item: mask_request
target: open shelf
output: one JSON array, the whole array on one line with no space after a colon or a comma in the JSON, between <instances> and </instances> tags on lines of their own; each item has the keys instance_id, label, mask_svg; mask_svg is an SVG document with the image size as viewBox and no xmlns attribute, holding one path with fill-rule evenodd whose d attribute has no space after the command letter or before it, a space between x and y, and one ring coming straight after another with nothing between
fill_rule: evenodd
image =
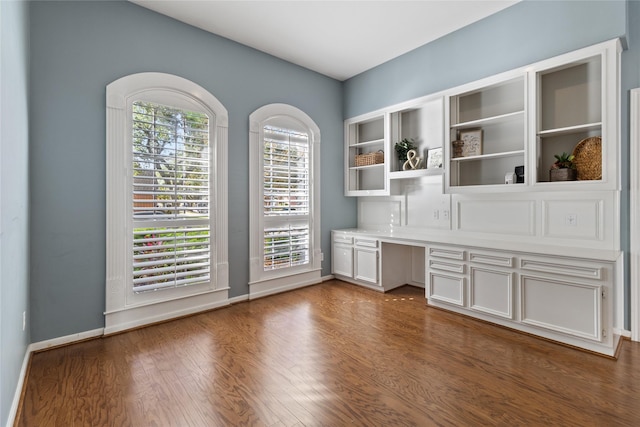
<instances>
[{"instance_id":1,"label":"open shelf","mask_svg":"<svg viewBox=\"0 0 640 427\"><path fill-rule=\"evenodd\" d=\"M402 179L417 178L425 176L432 176L441 175L445 172L443 168L434 168L432 169L422 169L402 171L391 172L389 175L390 179Z\"/></svg>"},{"instance_id":2,"label":"open shelf","mask_svg":"<svg viewBox=\"0 0 640 427\"><path fill-rule=\"evenodd\" d=\"M387 146L388 136L387 114L382 113L364 116L360 119L356 119L345 122L345 194L351 196L377 194L381 195L388 194L388 188L386 176L386 163L388 156ZM383 162L372 164L360 166L356 166L356 156L382 152L384 157L375 160Z\"/></svg>"},{"instance_id":3,"label":"open shelf","mask_svg":"<svg viewBox=\"0 0 640 427\"><path fill-rule=\"evenodd\" d=\"M590 123L586 124L554 129L545 130L538 132L538 136L548 137L551 136L557 136L581 132L588 132L597 130L601 129L602 125L601 121L596 123Z\"/></svg>"},{"instance_id":4,"label":"open shelf","mask_svg":"<svg viewBox=\"0 0 640 427\"><path fill-rule=\"evenodd\" d=\"M487 79L485 85L481 85L471 90L450 97L449 149L445 163L449 168L446 188L452 192L464 191L465 187L485 187L505 184L505 174L514 173L516 166L525 166L526 119L526 81L524 72L519 72L502 79ZM469 139L465 141L463 134L470 131L477 134L475 149L472 155L468 150ZM457 151L462 145L462 155Z\"/></svg>"},{"instance_id":5,"label":"open shelf","mask_svg":"<svg viewBox=\"0 0 640 427\"><path fill-rule=\"evenodd\" d=\"M524 110L517 111L497 116L489 117L472 121L454 124L450 126L453 129L463 129L470 128L479 127L483 125L491 125L503 123L510 121L516 120L519 118L523 118L525 113Z\"/></svg>"},{"instance_id":6,"label":"open shelf","mask_svg":"<svg viewBox=\"0 0 640 427\"><path fill-rule=\"evenodd\" d=\"M381 163L377 164L361 166L354 166L348 168L351 170L363 170L380 168L384 168L384 163Z\"/></svg>"},{"instance_id":7,"label":"open shelf","mask_svg":"<svg viewBox=\"0 0 640 427\"><path fill-rule=\"evenodd\" d=\"M495 159L504 157L519 156L517 155L524 156L524 150L516 150L518 151L503 152L491 154L478 155L474 156L462 157L452 158L451 160L452 162L475 161L486 159Z\"/></svg>"},{"instance_id":8,"label":"open shelf","mask_svg":"<svg viewBox=\"0 0 640 427\"><path fill-rule=\"evenodd\" d=\"M384 139L376 139L374 140L359 142L354 143L349 146L351 148L360 148L378 145L383 145L384 143Z\"/></svg>"},{"instance_id":9,"label":"open shelf","mask_svg":"<svg viewBox=\"0 0 640 427\"><path fill-rule=\"evenodd\" d=\"M535 150L536 170L535 183L549 183L549 169L555 161L555 156L564 153L572 154L577 144L585 138L603 135L603 88L602 55L583 57L561 65L538 71L535 76L538 87L537 110L538 117ZM608 142L604 138L602 152L606 152L604 145ZM567 182L553 182L555 186ZM599 158L601 165L604 159ZM589 182L603 181L600 179Z\"/></svg>"}]
</instances>

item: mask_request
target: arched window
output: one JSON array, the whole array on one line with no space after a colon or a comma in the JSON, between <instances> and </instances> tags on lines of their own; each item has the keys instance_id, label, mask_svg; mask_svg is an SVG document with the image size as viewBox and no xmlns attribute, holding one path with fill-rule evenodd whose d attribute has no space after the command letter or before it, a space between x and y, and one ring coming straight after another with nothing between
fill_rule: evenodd
<instances>
[{"instance_id":1,"label":"arched window","mask_svg":"<svg viewBox=\"0 0 640 427\"><path fill-rule=\"evenodd\" d=\"M107 275L106 322L105 334L225 304L228 299L227 198L227 111L215 97L194 83L176 76L160 73L142 73L123 77L107 86Z\"/></svg>"},{"instance_id":2,"label":"arched window","mask_svg":"<svg viewBox=\"0 0 640 427\"><path fill-rule=\"evenodd\" d=\"M250 298L267 295L320 281L320 195L319 180L320 135L319 128L307 114L292 106L284 104L269 104L255 111L250 117L250 235L251 266L250 271Z\"/></svg>"}]
</instances>

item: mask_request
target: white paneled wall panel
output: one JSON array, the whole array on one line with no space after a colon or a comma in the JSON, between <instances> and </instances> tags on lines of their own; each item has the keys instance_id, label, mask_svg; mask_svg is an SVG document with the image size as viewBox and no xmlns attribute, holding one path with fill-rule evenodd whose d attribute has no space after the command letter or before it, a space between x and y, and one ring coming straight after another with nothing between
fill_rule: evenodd
<instances>
[{"instance_id":1,"label":"white paneled wall panel","mask_svg":"<svg viewBox=\"0 0 640 427\"><path fill-rule=\"evenodd\" d=\"M489 233L496 233L506 235L517 235L534 236L536 232L535 211L535 202L531 200L489 200L458 200L457 205L456 229L463 231Z\"/></svg>"},{"instance_id":2,"label":"white paneled wall panel","mask_svg":"<svg viewBox=\"0 0 640 427\"><path fill-rule=\"evenodd\" d=\"M589 240L603 240L604 220L604 200L546 200L542 201L543 235L546 237L580 239Z\"/></svg>"}]
</instances>

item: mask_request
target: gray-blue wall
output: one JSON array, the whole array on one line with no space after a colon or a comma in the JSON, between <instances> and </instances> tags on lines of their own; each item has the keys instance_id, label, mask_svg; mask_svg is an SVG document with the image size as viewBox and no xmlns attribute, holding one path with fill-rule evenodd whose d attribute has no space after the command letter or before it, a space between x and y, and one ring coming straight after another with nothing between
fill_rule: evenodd
<instances>
[{"instance_id":1,"label":"gray-blue wall","mask_svg":"<svg viewBox=\"0 0 640 427\"><path fill-rule=\"evenodd\" d=\"M31 2L31 188L31 331L34 342L104 327L105 286L105 86L124 75L147 71L172 73L191 80L207 89L227 108L229 115L229 230L230 297L248 294L249 248L248 117L257 107L276 102L291 104L306 112L321 128L321 174L323 275L330 275L330 229L355 225L355 201L343 197L343 170L342 95L340 82L302 68L123 1L91 2Z\"/></svg>"},{"instance_id":2,"label":"gray-blue wall","mask_svg":"<svg viewBox=\"0 0 640 427\"><path fill-rule=\"evenodd\" d=\"M502 11L356 76L344 82L344 112L346 118L453 87L567 52L624 35L626 28L626 4L625 0L603 1L551 1L525 0Z\"/></svg>"},{"instance_id":3,"label":"gray-blue wall","mask_svg":"<svg viewBox=\"0 0 640 427\"><path fill-rule=\"evenodd\" d=\"M630 328L629 297L629 161L629 89L639 86L640 48L640 2L619 0L599 1L552 1L524 0L518 4L354 77L343 83L344 111L346 118L446 89L594 44L619 37L629 46L622 54L621 128L622 182L621 210L622 248L625 252L626 277L625 282L625 328Z\"/></svg>"},{"instance_id":4,"label":"gray-blue wall","mask_svg":"<svg viewBox=\"0 0 640 427\"><path fill-rule=\"evenodd\" d=\"M28 233L28 184L29 180L28 157L28 33L29 23L27 2L0 2L0 184L0 425L6 425L23 361L29 341L29 329L23 331L22 322L23 312L28 311L29 282Z\"/></svg>"}]
</instances>

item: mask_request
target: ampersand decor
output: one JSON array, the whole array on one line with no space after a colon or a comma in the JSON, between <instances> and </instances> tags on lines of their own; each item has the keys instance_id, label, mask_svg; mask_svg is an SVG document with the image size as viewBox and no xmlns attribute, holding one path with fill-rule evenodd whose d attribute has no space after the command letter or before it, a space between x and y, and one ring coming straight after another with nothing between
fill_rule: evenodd
<instances>
[{"instance_id":1,"label":"ampersand decor","mask_svg":"<svg viewBox=\"0 0 640 427\"><path fill-rule=\"evenodd\" d=\"M418 169L422 161L422 158L418 157L416 151L412 149L407 152L407 159L403 165L403 170L408 170L412 169L413 170Z\"/></svg>"}]
</instances>

